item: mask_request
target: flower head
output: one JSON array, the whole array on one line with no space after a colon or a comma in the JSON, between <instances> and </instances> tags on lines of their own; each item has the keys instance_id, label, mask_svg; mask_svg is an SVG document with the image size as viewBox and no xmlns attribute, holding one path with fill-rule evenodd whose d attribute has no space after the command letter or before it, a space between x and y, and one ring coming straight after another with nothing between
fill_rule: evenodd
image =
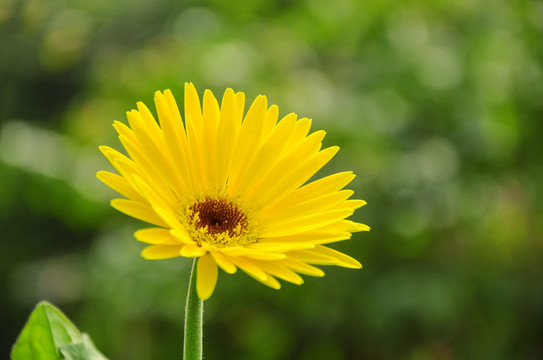
<instances>
[{"instance_id":1,"label":"flower head","mask_svg":"<svg viewBox=\"0 0 543 360\"><path fill-rule=\"evenodd\" d=\"M129 157L107 146L99 147L120 175L100 170L97 177L126 198L112 200L111 206L124 213L154 226L135 232L136 239L150 245L143 250L142 256L147 259L163 259L177 257L199 258L197 268L197 292L201 299L209 299L215 287L219 268L232 274L239 268L257 280L275 289L281 288L277 278L297 284L304 283L299 274L323 276L323 271L312 265L336 265L351 268L361 268L360 263L349 256L322 245L351 238L351 232L370 230L368 226L345 219L366 202L360 200L351 200L352 190L342 190L355 176L350 172L338 173L307 183L310 178L336 154L338 147L320 148L325 131L309 133L311 122L308 118L297 119L296 114L289 114L278 121L278 108L274 105L268 107L266 96L258 96L246 112L244 93L226 89L220 105L209 89L205 91L202 107L194 85L185 84L184 123L172 93L168 90L154 93L159 125L145 104L138 102L137 109L126 113L130 127L116 121L114 126Z\"/></svg>"}]
</instances>

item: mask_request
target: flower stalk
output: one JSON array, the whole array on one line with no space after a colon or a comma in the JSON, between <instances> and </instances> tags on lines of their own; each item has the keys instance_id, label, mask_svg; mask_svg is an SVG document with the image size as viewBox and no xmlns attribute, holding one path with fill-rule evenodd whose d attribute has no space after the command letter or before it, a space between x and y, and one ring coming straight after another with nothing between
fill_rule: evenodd
<instances>
[{"instance_id":1,"label":"flower stalk","mask_svg":"<svg viewBox=\"0 0 543 360\"><path fill-rule=\"evenodd\" d=\"M186 360L201 360L203 351L202 338L203 312L203 301L197 296L196 285L197 259L195 257L193 264L189 282L185 312L184 346L183 359Z\"/></svg>"}]
</instances>

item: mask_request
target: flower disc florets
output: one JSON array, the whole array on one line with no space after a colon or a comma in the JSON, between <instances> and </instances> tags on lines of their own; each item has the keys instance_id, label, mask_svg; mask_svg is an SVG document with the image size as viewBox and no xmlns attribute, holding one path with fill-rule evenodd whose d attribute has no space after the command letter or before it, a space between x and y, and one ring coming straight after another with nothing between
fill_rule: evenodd
<instances>
[{"instance_id":1,"label":"flower disc florets","mask_svg":"<svg viewBox=\"0 0 543 360\"><path fill-rule=\"evenodd\" d=\"M204 244L220 247L230 247L249 244L256 241L255 237L251 235L252 231L250 231L252 227L246 212L237 204L227 199L218 197L206 196L198 200L194 201L182 209L180 216L188 231L193 240L200 246Z\"/></svg>"}]
</instances>

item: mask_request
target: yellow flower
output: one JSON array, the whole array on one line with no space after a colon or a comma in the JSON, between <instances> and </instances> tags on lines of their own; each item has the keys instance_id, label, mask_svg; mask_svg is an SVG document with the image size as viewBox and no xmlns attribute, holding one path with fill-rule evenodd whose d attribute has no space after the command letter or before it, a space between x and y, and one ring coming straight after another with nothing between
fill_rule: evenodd
<instances>
[{"instance_id":1,"label":"yellow flower","mask_svg":"<svg viewBox=\"0 0 543 360\"><path fill-rule=\"evenodd\" d=\"M346 220L365 201L348 199L354 191L342 190L355 176L350 172L342 172L307 183L309 179L335 155L339 148L335 146L320 150L325 131L316 131L309 135L311 120L290 114L278 121L278 106L268 106L266 96L258 96L244 115L245 94L226 89L220 106L210 90L205 90L202 107L194 85L185 84L185 124L170 90L155 93L155 103L160 126L146 106L139 101L137 109L126 113L130 127L116 121L113 125L129 157L105 145L99 148L121 175L100 171L97 177L126 198L112 200L111 205L121 212L155 226L135 232L135 239L151 245L143 250L142 256L147 259L163 259L177 257L199 258L197 266L197 294L203 300L210 297L215 288L219 267L230 275L239 268L257 280L275 289L281 288L277 278L297 284L304 283L300 275L323 276L325 272L312 265L336 265L351 268L361 268L359 261L322 245L351 238L351 232L370 230L368 226Z\"/></svg>"}]
</instances>

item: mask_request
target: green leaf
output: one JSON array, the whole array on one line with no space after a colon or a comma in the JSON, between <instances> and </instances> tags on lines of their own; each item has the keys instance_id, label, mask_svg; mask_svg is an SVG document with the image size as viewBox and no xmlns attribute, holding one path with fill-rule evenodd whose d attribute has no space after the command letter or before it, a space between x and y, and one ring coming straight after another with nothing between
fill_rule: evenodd
<instances>
[{"instance_id":1,"label":"green leaf","mask_svg":"<svg viewBox=\"0 0 543 360\"><path fill-rule=\"evenodd\" d=\"M43 301L39 303L31 314L28 320L12 350L11 355L11 360L60 360L64 359L71 360L101 360L106 358L97 351L87 335L81 333L73 323L58 309L48 302Z\"/></svg>"},{"instance_id":2,"label":"green leaf","mask_svg":"<svg viewBox=\"0 0 543 360\"><path fill-rule=\"evenodd\" d=\"M60 348L60 353L64 356L66 360L107 360L95 347L90 338L87 334L83 333L82 336L82 342L75 343L63 345Z\"/></svg>"}]
</instances>

